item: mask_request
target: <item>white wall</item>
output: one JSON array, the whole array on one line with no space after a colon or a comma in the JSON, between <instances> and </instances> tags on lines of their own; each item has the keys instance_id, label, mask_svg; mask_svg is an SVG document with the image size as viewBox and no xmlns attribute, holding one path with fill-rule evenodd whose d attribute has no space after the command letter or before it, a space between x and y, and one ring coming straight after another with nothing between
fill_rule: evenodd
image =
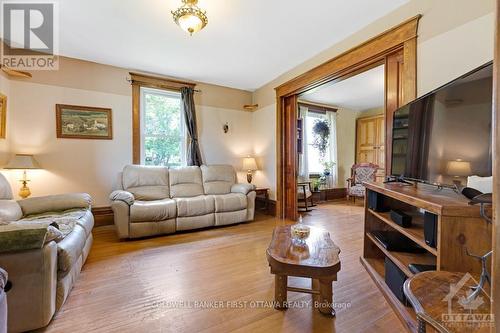
<instances>
[{"instance_id":1,"label":"white wall","mask_svg":"<svg viewBox=\"0 0 500 333\"><path fill-rule=\"evenodd\" d=\"M242 158L248 155L253 155L253 142L252 113L244 111L196 105L200 146L205 164L232 164L238 171L238 179L242 182L246 182L246 173L241 171L242 163ZM224 133L223 126L227 121L229 128L228 133Z\"/></svg>"},{"instance_id":2,"label":"white wall","mask_svg":"<svg viewBox=\"0 0 500 333\"><path fill-rule=\"evenodd\" d=\"M0 140L0 150L4 165L14 153L33 153L44 169L30 171L28 177L32 180L29 185L33 196L72 192L88 192L93 196L95 206L109 206L108 197L116 179L117 172L132 161L132 128L131 95L72 88L63 86L34 83L27 81L9 81L0 77L0 92L8 95L7 140ZM238 110L210 106L196 105L202 154L207 164L226 163L234 165L237 169L241 169L241 157L253 153L252 134L252 113ZM113 124L113 140L56 139L55 104L69 104L112 108ZM9 180L16 196L20 185L21 171L2 170ZM231 129L227 134L223 134L222 125L227 121ZM244 174L238 173L240 180L246 181Z\"/></svg>"},{"instance_id":3,"label":"white wall","mask_svg":"<svg viewBox=\"0 0 500 333\"><path fill-rule=\"evenodd\" d=\"M355 162L355 152L356 130L356 121L359 112L357 111L346 109L339 109L337 112L337 144L338 166L338 178L337 187L342 188L346 187L346 179L350 177L351 169L352 166Z\"/></svg>"},{"instance_id":4,"label":"white wall","mask_svg":"<svg viewBox=\"0 0 500 333\"><path fill-rule=\"evenodd\" d=\"M116 172L131 161L131 104L130 87L125 80L128 70L74 60L66 59L61 71L54 73L33 72L33 79L27 81L9 80L0 74L0 92L8 96L7 140L0 140L0 161L3 165L13 153L32 153L36 155L45 170L33 172L30 186L34 195L75 191L86 191L93 195L97 206L108 205L107 197ZM255 185L271 187L271 197L275 198L276 176L276 124L275 87L357 45L416 14L423 14L419 28L417 68L418 96L423 94L492 59L493 55L494 0L471 1L467 0L412 0L407 4L283 75L253 93L253 100L260 105L260 109L253 113L240 112L241 105L249 103L250 93L216 86L199 84L202 92L197 103L202 152L208 163L231 163L239 168L242 156L253 152L258 158L258 163L261 168L255 175ZM113 141L55 139L55 103L113 107L114 137ZM352 118L339 116L339 141L346 142L353 148L339 148L339 186L343 186L343 181L348 175L348 166L354 162L354 145L355 129ZM15 172L9 172L15 192L19 186ZM231 133L222 134L222 126L228 120Z\"/></svg>"},{"instance_id":5,"label":"white wall","mask_svg":"<svg viewBox=\"0 0 500 333\"><path fill-rule=\"evenodd\" d=\"M417 53L417 87L418 96L423 95L476 68L483 64L493 60L494 44L494 14L492 13L478 18L456 28L434 37L418 44Z\"/></svg>"},{"instance_id":6,"label":"white wall","mask_svg":"<svg viewBox=\"0 0 500 333\"><path fill-rule=\"evenodd\" d=\"M44 170L29 171L31 192L35 196L59 193L76 192L88 192L93 196L95 205L100 206L109 204L107 198L113 182L116 178L116 172L132 161L131 97L122 95L77 89L15 81L11 81L10 90L10 107L11 117L8 122L10 153L27 153L35 155ZM71 104L112 108L113 126L113 140L56 139L55 104ZM5 171L3 173L7 175L16 194L19 188L20 171Z\"/></svg>"},{"instance_id":7,"label":"white wall","mask_svg":"<svg viewBox=\"0 0 500 333\"><path fill-rule=\"evenodd\" d=\"M417 14L423 14L419 27L419 37L417 41L417 72L418 96L422 95L493 59L494 7L494 0L485 0L480 2L464 0L442 0L438 1L420 0L412 0L406 5L375 22L355 34L272 81L254 92L254 103L258 103L262 107L255 112L254 118L255 122L254 127L258 128L260 124L256 120L264 118L266 122L271 123L275 122L275 93L274 88L316 66L357 45L399 23ZM256 142L264 142L275 143L275 131L261 131ZM276 181L275 171L269 172L264 177L274 193ZM356 152L354 147L351 152L339 152L339 156L346 154L343 174L346 175L345 167ZM275 164L276 156L267 154L262 160L263 165ZM343 129L345 135L354 137L356 129L338 127ZM268 147L269 152L275 151L276 147ZM339 174L339 181L343 180Z\"/></svg>"},{"instance_id":8,"label":"white wall","mask_svg":"<svg viewBox=\"0 0 500 333\"><path fill-rule=\"evenodd\" d=\"M269 105L269 106L261 109L257 112L252 112L253 144L254 155L256 156L258 165L261 170L256 172L253 183L258 186L270 188L270 198L275 199L276 183L276 113L275 105Z\"/></svg>"}]
</instances>

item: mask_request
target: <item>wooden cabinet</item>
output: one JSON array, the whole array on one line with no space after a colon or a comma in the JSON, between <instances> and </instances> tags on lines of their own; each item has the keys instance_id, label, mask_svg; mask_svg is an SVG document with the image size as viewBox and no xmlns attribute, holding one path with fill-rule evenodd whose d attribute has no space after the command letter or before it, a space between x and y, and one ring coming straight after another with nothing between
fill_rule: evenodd
<instances>
[{"instance_id":1,"label":"wooden cabinet","mask_svg":"<svg viewBox=\"0 0 500 333\"><path fill-rule=\"evenodd\" d=\"M377 195L377 207L371 207L365 199L365 215L363 255L360 260L370 275L398 316L411 332L417 332L417 324L414 310L410 307L406 307L393 293L385 281L385 269L384 264L387 257L408 279L416 275L409 269L409 264L435 265L438 272L444 271L470 273L474 276L479 276L482 267L478 260L466 254L466 249L472 253L482 255L491 250L492 244L492 226L483 219L480 214L480 208L476 205L469 205L469 200L449 189L438 190L434 187L422 184L414 186L403 186L395 184L367 183L367 195L373 194ZM407 237L406 242L419 245L423 250L412 252L402 252L388 249L376 235L385 231L391 232ZM425 213L435 217L437 225L436 244L435 248L426 242L424 227L426 217ZM390 209L396 209L404 212L412 217L412 223L409 227L405 228L395 223L390 216Z\"/></svg>"},{"instance_id":2,"label":"wooden cabinet","mask_svg":"<svg viewBox=\"0 0 500 333\"><path fill-rule=\"evenodd\" d=\"M385 119L384 115L378 115L369 117L361 118L357 119L356 140L356 163L371 163L379 165L379 170L377 173L377 180L382 180L385 176Z\"/></svg>"}]
</instances>

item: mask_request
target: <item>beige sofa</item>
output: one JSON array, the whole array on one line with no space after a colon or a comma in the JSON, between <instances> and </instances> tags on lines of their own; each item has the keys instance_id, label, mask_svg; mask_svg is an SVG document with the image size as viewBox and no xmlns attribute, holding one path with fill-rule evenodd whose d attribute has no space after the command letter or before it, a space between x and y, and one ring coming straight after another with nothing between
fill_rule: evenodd
<instances>
[{"instance_id":1,"label":"beige sofa","mask_svg":"<svg viewBox=\"0 0 500 333\"><path fill-rule=\"evenodd\" d=\"M71 194L36 197L17 201L13 200L11 189L6 179L0 173L0 215L4 224L7 220L19 224L34 224L42 220L53 219L49 216L57 216L55 220L70 219L72 215L71 230L64 238L57 241L48 241L40 248L0 253L0 266L8 272L12 287L8 294L8 332L22 332L43 327L48 324L57 310L63 305L79 275L82 267L89 253L93 240L91 232L95 221L91 212L91 197L87 194Z\"/></svg>"},{"instance_id":2,"label":"beige sofa","mask_svg":"<svg viewBox=\"0 0 500 333\"><path fill-rule=\"evenodd\" d=\"M175 169L134 165L129 165L124 167L118 178L118 189L110 194L111 206L114 212L114 221L119 238L135 238L172 233L187 230L238 223L253 220L255 208L255 193L253 184L236 184L236 173L233 167L229 165L209 165L186 167Z\"/></svg>"}]
</instances>

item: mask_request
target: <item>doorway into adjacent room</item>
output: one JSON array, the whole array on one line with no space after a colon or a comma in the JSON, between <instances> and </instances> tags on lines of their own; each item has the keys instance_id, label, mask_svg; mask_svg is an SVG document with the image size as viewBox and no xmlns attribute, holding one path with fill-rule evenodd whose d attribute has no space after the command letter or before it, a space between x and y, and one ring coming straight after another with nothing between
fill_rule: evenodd
<instances>
[{"instance_id":1,"label":"doorway into adjacent room","mask_svg":"<svg viewBox=\"0 0 500 333\"><path fill-rule=\"evenodd\" d=\"M297 115L297 153L298 161L297 184L297 203L299 214L306 214L312 210L322 209L323 204L348 197L354 204L365 196L361 183L367 179L383 180L385 173L385 111L384 107L385 93L385 67L382 62L343 79L325 83L298 96Z\"/></svg>"},{"instance_id":2,"label":"doorway into adjacent room","mask_svg":"<svg viewBox=\"0 0 500 333\"><path fill-rule=\"evenodd\" d=\"M385 156L391 156L391 146L386 143L392 141L392 122L394 110L416 98L416 77L417 31L420 14L349 50L275 88L277 101L276 133L277 148L276 163L277 167L276 210L279 217L294 220L298 219L297 181L298 169L297 128L298 102L300 95L329 82L333 83L342 81L380 65L384 65L385 79L384 101L385 127ZM391 159L385 159L385 170L391 170Z\"/></svg>"}]
</instances>

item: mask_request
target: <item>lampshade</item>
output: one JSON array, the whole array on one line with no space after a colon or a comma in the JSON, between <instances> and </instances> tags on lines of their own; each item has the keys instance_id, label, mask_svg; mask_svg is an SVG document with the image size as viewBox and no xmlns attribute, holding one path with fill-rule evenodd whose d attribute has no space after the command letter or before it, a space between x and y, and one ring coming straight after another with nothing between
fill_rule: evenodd
<instances>
[{"instance_id":1,"label":"lampshade","mask_svg":"<svg viewBox=\"0 0 500 333\"><path fill-rule=\"evenodd\" d=\"M258 170L258 169L255 158L253 157L247 157L243 158L243 170L251 171Z\"/></svg>"},{"instance_id":2,"label":"lampshade","mask_svg":"<svg viewBox=\"0 0 500 333\"><path fill-rule=\"evenodd\" d=\"M3 168L6 169L20 169L24 170L29 169L39 169L41 168L38 162L34 159L33 155L21 154L16 154L13 159L10 160L8 164Z\"/></svg>"},{"instance_id":3,"label":"lampshade","mask_svg":"<svg viewBox=\"0 0 500 333\"><path fill-rule=\"evenodd\" d=\"M470 162L464 161L463 161L459 159L453 161L449 161L447 164L447 174L453 176L460 177L469 176L472 174Z\"/></svg>"}]
</instances>

